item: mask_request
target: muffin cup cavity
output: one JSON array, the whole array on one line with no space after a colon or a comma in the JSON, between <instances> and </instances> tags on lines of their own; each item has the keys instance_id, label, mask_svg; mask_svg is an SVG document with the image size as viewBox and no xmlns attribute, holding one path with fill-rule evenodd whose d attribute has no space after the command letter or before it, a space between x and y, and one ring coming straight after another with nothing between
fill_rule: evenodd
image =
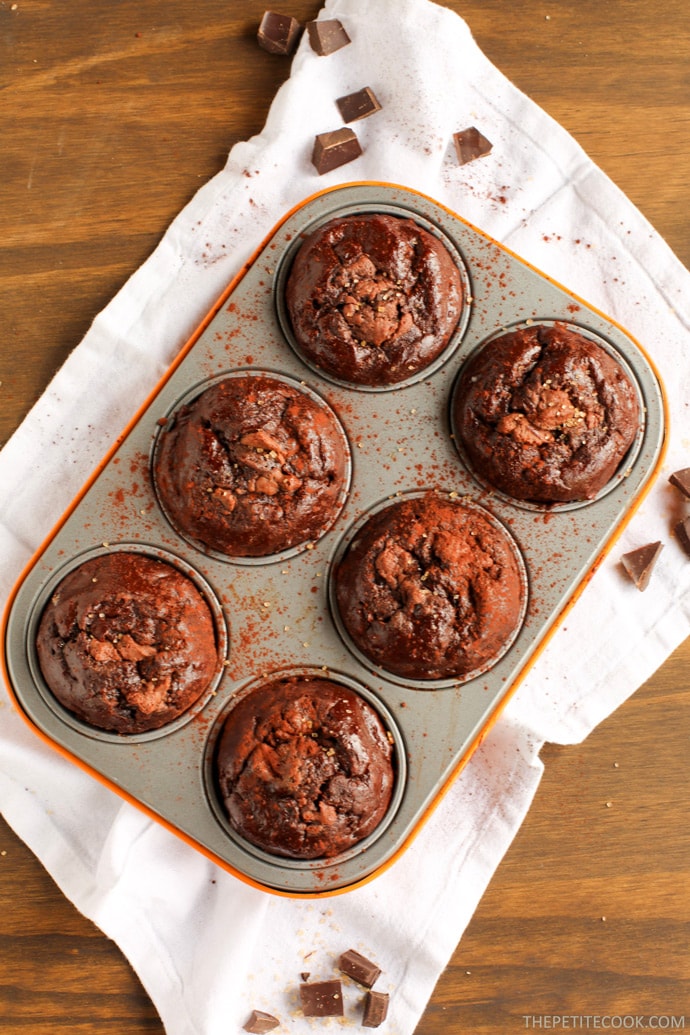
<instances>
[{"instance_id":1,"label":"muffin cup cavity","mask_svg":"<svg viewBox=\"0 0 690 1035\"><path fill-rule=\"evenodd\" d=\"M536 319L505 326L480 343L466 358L456 376L449 398L449 418L452 437L459 457L478 484L514 506L535 511L567 511L586 507L602 499L627 477L645 437L645 404L638 380L624 356L605 338L570 320ZM574 373L578 383L572 391L568 391L568 373ZM568 370L566 347L572 341L572 371ZM543 350L537 358L537 338L543 340ZM581 371L574 369L580 352ZM579 410L578 399L588 398ZM625 435L624 445L614 439Z\"/></svg>"},{"instance_id":2,"label":"muffin cup cavity","mask_svg":"<svg viewBox=\"0 0 690 1035\"><path fill-rule=\"evenodd\" d=\"M345 428L331 406L314 389L282 374L252 368L232 370L195 386L180 398L162 418L154 440L151 458L151 476L158 503L172 529L196 549L216 559L239 565L259 565L283 561L311 547L334 526L347 498L351 479L351 452Z\"/></svg>"},{"instance_id":3,"label":"muffin cup cavity","mask_svg":"<svg viewBox=\"0 0 690 1035\"><path fill-rule=\"evenodd\" d=\"M360 516L339 542L329 577L329 605L336 629L352 654L370 670L411 689L436 690L464 685L489 671L503 658L518 637L528 607L528 580L524 557L514 538L492 513L467 497L435 490L408 492L380 502Z\"/></svg>"},{"instance_id":4,"label":"muffin cup cavity","mask_svg":"<svg viewBox=\"0 0 690 1035\"><path fill-rule=\"evenodd\" d=\"M248 681L232 696L216 719L204 749L204 775L207 797L218 823L238 848L268 865L293 870L322 870L340 866L378 841L393 820L405 790L406 770L404 743L398 726L384 702L363 684L344 674L306 666L279 670Z\"/></svg>"},{"instance_id":5,"label":"muffin cup cavity","mask_svg":"<svg viewBox=\"0 0 690 1035\"><path fill-rule=\"evenodd\" d=\"M397 206L364 204L354 207L344 207L308 224L282 256L276 275L274 296L277 316L287 342L303 363L326 381L360 392L387 392L400 390L431 376L451 358L461 342L470 318L472 302L471 282L467 266L457 247L438 226L418 213ZM340 289L341 301L331 298L332 314L328 318L328 337L334 334L332 355L321 332L327 325L320 315L318 333L309 318L309 345L291 317L289 298L291 278L307 248L313 248L314 239L335 224L357 220L361 222L379 218L395 233L396 227L414 226L435 251L428 257L426 270L422 263L411 287L410 306L403 298L404 283L387 275L365 254L356 258L343 256L343 268L352 267ZM387 350L386 340L406 343L411 331L406 326L421 315L421 308L438 311L438 327L420 335L418 343L391 348L389 364L378 363ZM319 289L332 290L333 278L318 277ZM347 335L347 357L336 336L342 331ZM451 327L443 322L456 305L457 318ZM449 273L443 286L440 265L448 260ZM428 297L445 290L451 291L450 297ZM431 342L438 335L444 343L432 347ZM315 317L321 303L316 300L312 312ZM419 346L426 358L413 355Z\"/></svg>"},{"instance_id":6,"label":"muffin cup cavity","mask_svg":"<svg viewBox=\"0 0 690 1035\"><path fill-rule=\"evenodd\" d=\"M28 664L39 693L52 712L61 722L90 739L118 744L134 744L172 735L188 723L203 710L216 692L222 677L229 648L229 636L221 605L212 588L199 572L176 556L152 544L118 543L93 549L73 558L55 572L36 598L27 623L26 646ZM91 628L82 630L73 644L69 642L71 679L78 680L79 653L108 667L120 665L131 680L136 704L131 705L132 731L126 730L128 707L124 705L112 714L122 729L110 728L102 724L103 713L98 710L91 714L89 702L66 705L64 691L52 684L54 675L47 672L37 643L39 636L45 635L48 613L65 601L70 609L69 619L78 614L77 598L68 597L76 579L97 585L103 562L115 558L147 561L147 569L141 577L148 577L148 562L152 562L151 575L160 583L162 579L175 579L174 595L180 598L180 615L174 640L179 642L183 635L204 637L204 648L212 646L214 658L203 659L201 643L186 642L174 667L180 673L165 677L164 672L172 667L164 663L152 682L148 682L148 659L155 651L147 645L155 636L156 615L124 623L131 632L114 633L120 619L115 606L134 612L137 603L130 605L127 588L123 583L121 591L105 591L109 614L93 614ZM188 673L205 665L209 672L203 686L178 713L165 720L153 707L159 695L156 685L169 678L182 680L181 666L186 665ZM168 604L169 592L152 586L150 601L163 599L162 608ZM101 668L103 680L117 683L117 669L112 676ZM152 725L144 730L136 727L146 722L148 714ZM145 697L151 690L154 702L147 705ZM111 700L117 689L116 685L106 694ZM161 647L164 652L172 649L171 642ZM190 611L198 607L198 621Z\"/></svg>"}]
</instances>

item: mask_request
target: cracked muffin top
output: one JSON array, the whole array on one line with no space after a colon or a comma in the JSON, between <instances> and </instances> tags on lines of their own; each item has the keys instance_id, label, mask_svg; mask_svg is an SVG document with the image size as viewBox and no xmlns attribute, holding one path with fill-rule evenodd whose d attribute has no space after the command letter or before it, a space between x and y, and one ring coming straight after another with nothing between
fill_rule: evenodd
<instances>
[{"instance_id":1,"label":"cracked muffin top","mask_svg":"<svg viewBox=\"0 0 690 1035\"><path fill-rule=\"evenodd\" d=\"M180 533L212 550L234 557L265 557L319 538L333 523L342 506L347 488L349 454L346 439L337 418L326 404L288 382L261 372L225 378L206 389L193 401L180 407L160 435L153 473L158 498L172 523Z\"/></svg>"},{"instance_id":2,"label":"cracked muffin top","mask_svg":"<svg viewBox=\"0 0 690 1035\"><path fill-rule=\"evenodd\" d=\"M139 733L165 726L189 709L208 689L220 665L214 620L208 603L191 579L166 562L135 552L115 551L89 559L67 574L54 591L42 614L37 634L36 647L41 670L51 692L65 708L93 727L125 734Z\"/></svg>"},{"instance_id":3,"label":"cracked muffin top","mask_svg":"<svg viewBox=\"0 0 690 1035\"><path fill-rule=\"evenodd\" d=\"M380 213L339 217L320 227L304 240L296 256L286 283L285 300L297 346L307 361L339 381L372 388L399 384L424 370L443 352L459 322L465 298L458 266L441 240L412 220Z\"/></svg>"},{"instance_id":4,"label":"cracked muffin top","mask_svg":"<svg viewBox=\"0 0 690 1035\"><path fill-rule=\"evenodd\" d=\"M453 396L452 409L455 432L471 466L480 478L513 498L540 503L564 502L593 499L613 477L636 436L640 421L639 403L633 384L615 357L598 344L564 324L538 324L511 331L490 341L476 353L462 370Z\"/></svg>"},{"instance_id":5,"label":"cracked muffin top","mask_svg":"<svg viewBox=\"0 0 690 1035\"><path fill-rule=\"evenodd\" d=\"M346 851L374 831L388 810L394 782L393 745L376 711L361 695L331 679L303 677L279 677L246 694L229 712L218 745L216 771L224 807L233 828L252 843L272 854L305 859L332 857Z\"/></svg>"},{"instance_id":6,"label":"cracked muffin top","mask_svg":"<svg viewBox=\"0 0 690 1035\"><path fill-rule=\"evenodd\" d=\"M522 622L526 588L516 546L502 527L480 508L457 499L430 492L421 496L401 499L376 512L359 528L333 573L335 598L343 625L354 645L374 664L404 679L415 681L459 679L487 669L503 654Z\"/></svg>"}]
</instances>

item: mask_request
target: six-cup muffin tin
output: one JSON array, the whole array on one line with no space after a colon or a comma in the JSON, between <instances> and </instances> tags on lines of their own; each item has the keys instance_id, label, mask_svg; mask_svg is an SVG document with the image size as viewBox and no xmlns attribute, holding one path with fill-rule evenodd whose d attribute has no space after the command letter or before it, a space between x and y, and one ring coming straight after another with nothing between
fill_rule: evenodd
<instances>
[{"instance_id":1,"label":"six-cup muffin tin","mask_svg":"<svg viewBox=\"0 0 690 1035\"><path fill-rule=\"evenodd\" d=\"M623 329L451 212L420 194L396 186L362 183L329 190L308 199L283 219L242 274L233 282L36 557L13 594L5 617L4 668L16 705L32 727L64 753L242 879L282 894L322 895L352 887L373 876L400 853L497 714L504 701L633 510L658 467L664 443L664 400L658 378L642 349ZM280 557L231 560L183 539L169 523L157 501L150 470L158 435L178 405L218 377L244 369L269 371L296 381L331 404L343 424L351 455L351 480L345 504L335 525L320 539ZM365 515L393 497L431 489L482 507L513 536L524 565L527 593L524 619L515 640L493 667L466 680L413 684L376 669L349 646L331 605L330 568ZM644 422L620 471L597 499L586 503L546 506L519 503L490 490L466 467L455 445L449 421L449 400L458 372L469 353L498 331L524 323L565 321L601 343L623 362L639 392ZM380 712L394 744L397 776L393 801L385 820L374 834L343 856L306 862L270 856L237 837L225 818L214 781L213 753L222 722L239 694L279 672L327 674L364 695ZM154 732L127 737L96 730L78 721L55 701L40 674L34 643L41 611L63 574L95 552L132 548L168 560L192 576L211 601L225 663L207 697L176 723ZM336 383L304 363L293 341L283 303L284 281L303 235L330 218L361 212L384 212L411 218L441 237L457 256L468 296L460 325L443 357L421 375L391 389L362 389Z\"/></svg>"}]
</instances>

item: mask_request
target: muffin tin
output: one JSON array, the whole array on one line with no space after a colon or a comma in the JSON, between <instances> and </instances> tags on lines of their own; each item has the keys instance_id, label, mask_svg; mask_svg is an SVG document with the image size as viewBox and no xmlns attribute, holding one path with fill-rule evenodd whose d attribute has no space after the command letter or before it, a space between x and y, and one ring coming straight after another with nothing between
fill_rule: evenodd
<instances>
[{"instance_id":1,"label":"muffin tin","mask_svg":"<svg viewBox=\"0 0 690 1035\"><path fill-rule=\"evenodd\" d=\"M660 465L665 433L663 391L652 365L638 344L619 326L445 208L423 195L395 185L364 183L335 188L309 198L283 218L248 266L232 283L39 552L14 591L4 618L4 670L16 706L33 728L59 750L240 878L276 893L320 896L354 887L375 875L401 852L490 725L530 663L630 515ZM298 382L330 404L343 424L351 452L350 485L340 516L323 537L283 556L247 562L214 554L179 536L157 502L150 465L162 424L180 403L220 376L242 370L266 370ZM461 681L413 685L375 668L349 647L332 612L329 570L363 516L396 496L430 489L470 500L510 532L523 562L527 589L525 613L518 635L492 667ZM622 359L639 391L643 422L624 465L599 497L586 503L544 506L517 502L492 491L473 476L456 447L449 421L449 401L457 374L468 354L497 332L521 323L555 321L570 323ZM326 674L363 694L379 711L393 739L397 782L387 818L369 838L342 856L305 862L277 857L257 850L232 831L220 804L213 777L213 752L223 720L239 694L278 672ZM135 549L174 563L193 577L211 601L225 664L207 699L171 726L129 738L89 728L61 708L43 682L33 645L41 611L60 577L90 554L114 549ZM440 361L408 383L387 389L368 389L338 384L304 363L293 341L282 300L285 278L302 237L328 218L367 211L410 217L446 240L461 262L468 295L461 324Z\"/></svg>"}]
</instances>

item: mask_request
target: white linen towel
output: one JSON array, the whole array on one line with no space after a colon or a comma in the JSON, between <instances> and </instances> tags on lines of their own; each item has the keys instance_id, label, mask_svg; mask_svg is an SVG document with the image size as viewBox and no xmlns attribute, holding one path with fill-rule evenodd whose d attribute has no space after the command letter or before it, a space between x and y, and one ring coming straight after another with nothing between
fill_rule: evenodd
<instances>
[{"instance_id":1,"label":"white linen towel","mask_svg":"<svg viewBox=\"0 0 690 1035\"><path fill-rule=\"evenodd\" d=\"M285 211L315 191L346 180L377 180L403 184L434 197L624 325L650 352L666 382L672 423L666 466L615 552L605 560L489 735L402 858L374 882L326 900L288 900L251 888L223 871L45 746L20 720L0 689L0 802L4 816L47 867L66 895L118 943L137 971L162 1017L167 1035L224 1035L241 1029L253 1007L276 1014L294 1034L315 1030L297 1007L299 972L309 970L313 979L331 976L339 953L352 947L377 960L384 973L377 986L392 993L386 1033L412 1034L433 987L530 805L543 769L537 755L543 742L573 743L583 738L637 688L690 632L690 564L680 564L680 546L670 538L668 472L687 464L690 387L690 276L655 231L564 130L511 84L481 53L461 17L426 0L328 0L320 16L342 20L352 44L326 57L318 57L303 38L261 134L232 148L225 168L204 186L174 221L157 248L97 319L0 456L0 599L6 599L20 571L220 292ZM383 109L356 127L365 152L354 162L319 178L309 160L314 134L340 126L334 99L370 85ZM668 541L644 598L619 574L619 553L653 539ZM452 133L475 124L494 145L490 155L461 167L453 154ZM350 987L346 1007L352 1017L358 993Z\"/></svg>"}]
</instances>

